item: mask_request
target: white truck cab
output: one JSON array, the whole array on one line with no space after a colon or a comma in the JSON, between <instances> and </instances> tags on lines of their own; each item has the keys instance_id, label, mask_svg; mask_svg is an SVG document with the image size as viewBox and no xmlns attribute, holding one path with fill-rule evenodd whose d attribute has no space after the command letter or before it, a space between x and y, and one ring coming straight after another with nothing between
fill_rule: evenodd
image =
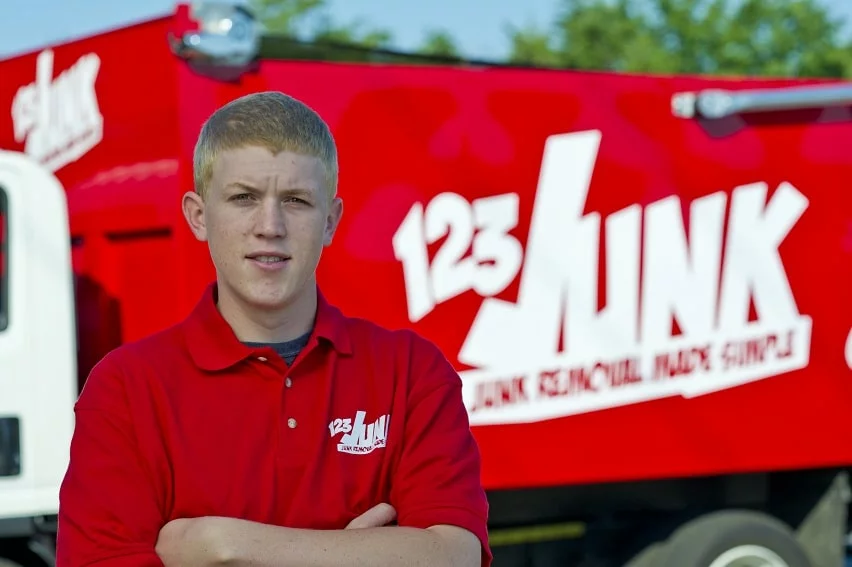
<instances>
[{"instance_id":1,"label":"white truck cab","mask_svg":"<svg viewBox=\"0 0 852 567\"><path fill-rule=\"evenodd\" d=\"M66 197L63 187L54 175L31 158L19 152L0 151L0 564L52 565L53 555L49 537L39 537L55 531L59 500L59 489L69 461L69 448L74 426L73 406L77 396L76 349L73 278Z\"/></svg>"}]
</instances>

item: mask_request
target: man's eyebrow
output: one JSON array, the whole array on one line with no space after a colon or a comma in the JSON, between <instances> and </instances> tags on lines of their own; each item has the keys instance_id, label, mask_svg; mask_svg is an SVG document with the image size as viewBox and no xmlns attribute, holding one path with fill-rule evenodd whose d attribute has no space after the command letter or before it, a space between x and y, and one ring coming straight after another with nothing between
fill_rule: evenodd
<instances>
[{"instance_id":1,"label":"man's eyebrow","mask_svg":"<svg viewBox=\"0 0 852 567\"><path fill-rule=\"evenodd\" d=\"M315 192L309 189L296 187L297 188L289 188L281 190L281 193L288 196L299 196L312 197Z\"/></svg>"},{"instance_id":2,"label":"man's eyebrow","mask_svg":"<svg viewBox=\"0 0 852 567\"><path fill-rule=\"evenodd\" d=\"M258 192L261 190L249 183L237 181L226 184L226 189L235 189L244 190L252 192Z\"/></svg>"},{"instance_id":3,"label":"man's eyebrow","mask_svg":"<svg viewBox=\"0 0 852 567\"><path fill-rule=\"evenodd\" d=\"M279 190L278 193L288 197L300 197L308 199L316 198L315 191L308 188L300 187L292 187ZM250 183L241 181L234 181L225 185L225 190L231 190L244 191L256 195L258 195L266 191Z\"/></svg>"}]
</instances>

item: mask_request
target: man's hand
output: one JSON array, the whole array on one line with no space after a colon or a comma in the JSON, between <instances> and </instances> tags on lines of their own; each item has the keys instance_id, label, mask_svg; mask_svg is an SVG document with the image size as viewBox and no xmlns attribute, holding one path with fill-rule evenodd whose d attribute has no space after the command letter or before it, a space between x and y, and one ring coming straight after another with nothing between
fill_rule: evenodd
<instances>
[{"instance_id":1,"label":"man's hand","mask_svg":"<svg viewBox=\"0 0 852 567\"><path fill-rule=\"evenodd\" d=\"M157 554L167 567L199 567L227 562L227 538L230 531L229 527L240 520L220 517L201 517L172 520L161 529L155 550ZM396 511L390 504L380 503L354 519L346 526L346 530L372 528L385 526L396 520Z\"/></svg>"},{"instance_id":2,"label":"man's hand","mask_svg":"<svg viewBox=\"0 0 852 567\"><path fill-rule=\"evenodd\" d=\"M396 519L396 510L390 504L380 503L354 519L347 525L345 529L353 529L374 528L388 525Z\"/></svg>"}]
</instances>

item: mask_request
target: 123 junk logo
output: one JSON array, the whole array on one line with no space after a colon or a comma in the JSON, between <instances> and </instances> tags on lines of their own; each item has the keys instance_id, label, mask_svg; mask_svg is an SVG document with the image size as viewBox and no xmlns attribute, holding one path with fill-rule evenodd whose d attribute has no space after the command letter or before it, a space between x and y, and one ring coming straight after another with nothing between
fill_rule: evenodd
<instances>
[{"instance_id":1,"label":"123 junk logo","mask_svg":"<svg viewBox=\"0 0 852 567\"><path fill-rule=\"evenodd\" d=\"M439 195L426 205L414 204L393 238L393 247L403 269L410 321L419 321L439 304L471 289L485 298L458 355L460 361L476 369L462 373L465 401L473 425L530 422L678 395L690 397L753 382L808 365L812 319L799 313L778 248L808 207L808 200L791 183L782 183L768 200L768 185L759 182L734 188L724 231L729 195L721 190L690 203L690 228L687 236L679 197L671 196L645 206L633 205L604 217L583 213L601 138L599 130L551 136L546 142L526 248L509 232L518 224L518 194L503 194L469 202L453 192ZM606 308L598 310L599 247L601 224L605 232ZM494 298L520 273L519 291L515 303ZM446 236L446 240L430 262L426 246ZM754 303L758 320L749 321L750 300ZM676 320L682 333L672 336L672 319Z\"/></svg>"}]
</instances>

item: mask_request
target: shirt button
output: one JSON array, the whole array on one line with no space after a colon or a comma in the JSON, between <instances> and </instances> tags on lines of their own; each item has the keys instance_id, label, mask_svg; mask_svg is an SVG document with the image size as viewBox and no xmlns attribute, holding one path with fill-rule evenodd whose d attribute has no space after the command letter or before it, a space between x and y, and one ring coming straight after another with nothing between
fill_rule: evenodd
<instances>
[{"instance_id":1,"label":"shirt button","mask_svg":"<svg viewBox=\"0 0 852 567\"><path fill-rule=\"evenodd\" d=\"M290 388L292 385L292 381L288 376L285 380L285 384L287 388Z\"/></svg>"},{"instance_id":2,"label":"shirt button","mask_svg":"<svg viewBox=\"0 0 852 567\"><path fill-rule=\"evenodd\" d=\"M267 358L263 356L259 356L258 359L258 360L262 362L266 362L267 360Z\"/></svg>"},{"instance_id":3,"label":"shirt button","mask_svg":"<svg viewBox=\"0 0 852 567\"><path fill-rule=\"evenodd\" d=\"M288 426L292 429L296 428L297 424L296 420L293 418L289 418L288 421Z\"/></svg>"}]
</instances>

